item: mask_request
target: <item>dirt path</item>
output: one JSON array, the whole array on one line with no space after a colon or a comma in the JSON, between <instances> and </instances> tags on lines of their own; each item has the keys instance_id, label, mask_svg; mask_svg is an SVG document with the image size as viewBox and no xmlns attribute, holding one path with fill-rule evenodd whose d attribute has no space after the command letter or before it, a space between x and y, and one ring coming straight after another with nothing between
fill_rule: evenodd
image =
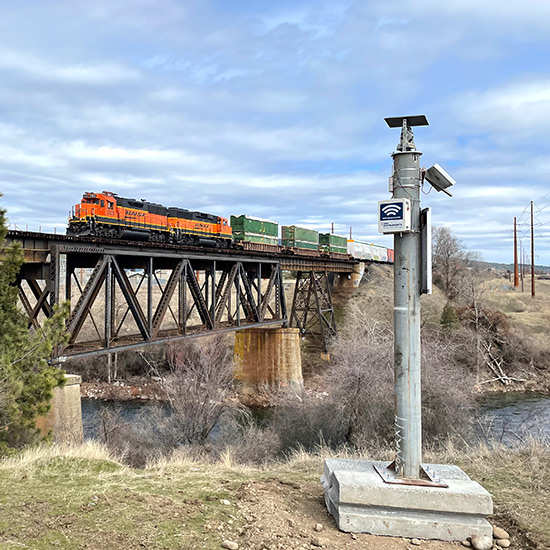
<instances>
[{"instance_id":1,"label":"dirt path","mask_svg":"<svg viewBox=\"0 0 550 550\"><path fill-rule=\"evenodd\" d=\"M274 479L263 481L253 481L244 483L240 489L238 505L247 522L236 541L241 549L260 550L289 550L322 548L341 549L405 550L420 548L427 550L449 550L463 547L459 542L451 543L439 541L420 541L420 546L411 544L411 539L344 533L338 530L333 519L326 510L323 491L320 483L288 483Z\"/></svg>"}]
</instances>

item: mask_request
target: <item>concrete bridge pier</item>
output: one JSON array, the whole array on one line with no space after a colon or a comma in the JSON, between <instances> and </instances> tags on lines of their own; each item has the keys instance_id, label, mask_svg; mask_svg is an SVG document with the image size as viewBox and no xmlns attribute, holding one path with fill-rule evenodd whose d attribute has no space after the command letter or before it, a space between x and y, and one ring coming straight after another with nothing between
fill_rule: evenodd
<instances>
[{"instance_id":1,"label":"concrete bridge pier","mask_svg":"<svg viewBox=\"0 0 550 550\"><path fill-rule=\"evenodd\" d=\"M253 393L257 390L276 390L287 388L302 390L303 384L300 344L300 330L296 328L254 328L236 332L234 349L235 379L242 394Z\"/></svg>"},{"instance_id":2,"label":"concrete bridge pier","mask_svg":"<svg viewBox=\"0 0 550 550\"><path fill-rule=\"evenodd\" d=\"M366 267L366 262L359 262L353 266L353 272L350 274L344 273L340 275L338 282L338 289L349 291L359 287L359 285L363 277Z\"/></svg>"},{"instance_id":3,"label":"concrete bridge pier","mask_svg":"<svg viewBox=\"0 0 550 550\"><path fill-rule=\"evenodd\" d=\"M36 419L36 426L44 436L51 432L55 443L81 443L83 440L83 429L80 391L81 377L77 375L66 374L66 384L62 387L54 388L51 408L45 416Z\"/></svg>"}]
</instances>

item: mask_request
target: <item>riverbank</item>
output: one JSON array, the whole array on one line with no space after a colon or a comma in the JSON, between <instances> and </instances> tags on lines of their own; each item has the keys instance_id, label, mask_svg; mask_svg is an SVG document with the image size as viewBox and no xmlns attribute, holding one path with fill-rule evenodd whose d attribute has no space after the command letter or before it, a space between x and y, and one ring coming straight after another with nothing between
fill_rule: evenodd
<instances>
[{"instance_id":1,"label":"riverbank","mask_svg":"<svg viewBox=\"0 0 550 550\"><path fill-rule=\"evenodd\" d=\"M413 548L409 539L346 534L339 531L326 511L319 476L322 470L322 457L335 454L327 451L314 455L299 453L284 462L273 462L264 467L250 467L234 464L229 453L217 464L192 460L180 455L138 470L125 467L104 449L93 442L77 448L44 448L27 452L16 458L0 461L0 479L3 489L0 499L0 548L22 547L35 549L76 548L100 550L116 548L179 549L220 549L224 541L235 542L240 549L289 550L307 548L353 549L401 550ZM520 450L479 448L460 456L451 449L445 454L426 456L427 460L457 464L492 493L495 504L494 524L506 529L511 535L511 548L532 549L548 548L550 544L550 521L547 512L550 506L550 450L533 443ZM460 548L460 544L437 541L421 541L420 547L426 550L448 550Z\"/></svg>"}]
</instances>

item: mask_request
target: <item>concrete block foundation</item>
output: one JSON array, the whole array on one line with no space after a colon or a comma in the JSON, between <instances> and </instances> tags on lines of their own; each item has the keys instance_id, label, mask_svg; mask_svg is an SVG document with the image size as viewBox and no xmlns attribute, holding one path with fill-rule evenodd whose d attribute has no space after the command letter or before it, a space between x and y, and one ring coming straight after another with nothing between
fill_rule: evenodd
<instances>
[{"instance_id":1,"label":"concrete block foundation","mask_svg":"<svg viewBox=\"0 0 550 550\"><path fill-rule=\"evenodd\" d=\"M252 393L256 390L277 389L288 387L299 390L303 387L300 341L300 331L296 328L256 328L236 332L234 352L235 379L242 393Z\"/></svg>"},{"instance_id":2,"label":"concrete block foundation","mask_svg":"<svg viewBox=\"0 0 550 550\"><path fill-rule=\"evenodd\" d=\"M42 434L46 435L51 432L53 436L53 441L57 443L81 443L83 440L83 429L80 391L81 377L77 375L65 374L66 380L65 386L54 389L51 407L46 415L36 419L36 425Z\"/></svg>"},{"instance_id":3,"label":"concrete block foundation","mask_svg":"<svg viewBox=\"0 0 550 550\"><path fill-rule=\"evenodd\" d=\"M448 488L393 484L386 483L375 469L374 464L387 468L389 462L354 460L326 459L322 480L327 508L334 517L340 530L348 532L362 532L370 534L451 541L462 541L473 535L492 536L492 528L486 518L493 513L492 497L481 485L470 479L459 467L448 465L428 465L431 469L448 484Z\"/></svg>"}]
</instances>

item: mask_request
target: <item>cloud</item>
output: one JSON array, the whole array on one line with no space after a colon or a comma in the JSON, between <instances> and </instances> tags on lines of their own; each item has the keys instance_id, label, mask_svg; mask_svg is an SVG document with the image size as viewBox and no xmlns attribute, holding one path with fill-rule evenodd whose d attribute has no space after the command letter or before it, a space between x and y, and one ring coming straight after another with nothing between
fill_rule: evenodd
<instances>
[{"instance_id":1,"label":"cloud","mask_svg":"<svg viewBox=\"0 0 550 550\"><path fill-rule=\"evenodd\" d=\"M499 86L483 90L471 90L464 93L453 102L453 107L457 117L461 117L470 127L479 131L491 132L492 137L497 141L511 142L532 137L539 136L542 127L550 125L550 75L546 74L522 76Z\"/></svg>"},{"instance_id":2,"label":"cloud","mask_svg":"<svg viewBox=\"0 0 550 550\"><path fill-rule=\"evenodd\" d=\"M530 0L520 3L420 0L413 5L399 0L336 3L320 0L266 2L191 0L98 0L91 3L45 0L39 3L13 3L5 5L0 25L0 183L11 219L19 224L63 228L68 210L86 190L105 190L226 215L245 212L289 223L317 224L327 230L333 221L339 231L388 245L392 239L376 234L376 202L388 197L387 182L398 134L383 123L384 116L426 113L432 125L414 132L426 166L439 162L458 181L452 199L432 191L422 201L433 208L435 224L449 224L470 247L485 251L488 259L508 259L512 216L519 216L529 200L544 196L549 163L544 147L550 109L550 74L544 62L550 53L550 4ZM541 241L538 255L550 265L550 247ZM549 221L544 209L540 222Z\"/></svg>"}]
</instances>

